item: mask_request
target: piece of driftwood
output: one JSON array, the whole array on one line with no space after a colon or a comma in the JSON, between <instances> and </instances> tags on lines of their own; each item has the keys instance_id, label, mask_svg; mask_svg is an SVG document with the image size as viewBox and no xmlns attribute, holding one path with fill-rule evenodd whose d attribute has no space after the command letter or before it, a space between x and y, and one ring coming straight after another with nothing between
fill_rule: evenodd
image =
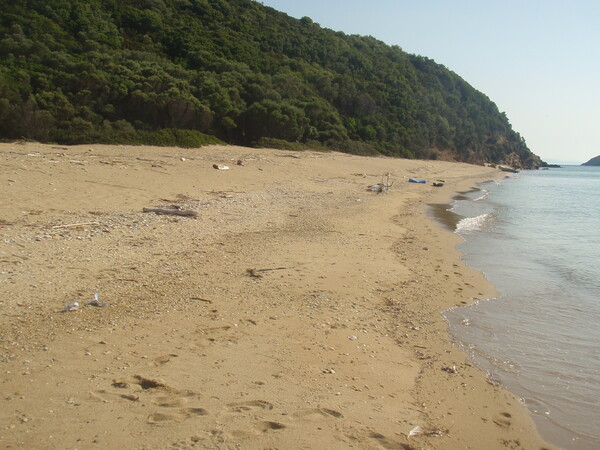
<instances>
[{"instance_id":1,"label":"piece of driftwood","mask_svg":"<svg viewBox=\"0 0 600 450\"><path fill-rule=\"evenodd\" d=\"M285 267L277 267L275 268L268 268L258 269L250 268L246 270L247 275L253 278L261 278L264 276L258 273L259 272L264 272L278 270L285 270L289 268Z\"/></svg>"},{"instance_id":2,"label":"piece of driftwood","mask_svg":"<svg viewBox=\"0 0 600 450\"><path fill-rule=\"evenodd\" d=\"M262 278L263 276L257 273L256 269L247 269L246 272L248 275L249 276L253 278Z\"/></svg>"},{"instance_id":3,"label":"piece of driftwood","mask_svg":"<svg viewBox=\"0 0 600 450\"><path fill-rule=\"evenodd\" d=\"M167 208L147 208L143 208L143 212L153 212L157 214L163 214L183 216L192 217L197 217L198 213L195 211L190 210L186 210Z\"/></svg>"},{"instance_id":4,"label":"piece of driftwood","mask_svg":"<svg viewBox=\"0 0 600 450\"><path fill-rule=\"evenodd\" d=\"M256 272L262 272L278 270L286 270L289 268L285 267L277 267L275 268L269 268L255 269Z\"/></svg>"}]
</instances>

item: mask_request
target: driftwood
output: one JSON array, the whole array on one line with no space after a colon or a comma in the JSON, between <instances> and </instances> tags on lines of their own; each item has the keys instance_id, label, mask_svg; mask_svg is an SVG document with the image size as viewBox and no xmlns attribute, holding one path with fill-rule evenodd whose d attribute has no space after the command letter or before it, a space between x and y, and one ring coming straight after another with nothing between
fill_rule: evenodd
<instances>
[{"instance_id":1,"label":"driftwood","mask_svg":"<svg viewBox=\"0 0 600 450\"><path fill-rule=\"evenodd\" d=\"M166 208L143 208L143 212L153 212L157 214L163 214L183 216L192 217L197 217L198 213L196 212L197 211Z\"/></svg>"},{"instance_id":2,"label":"driftwood","mask_svg":"<svg viewBox=\"0 0 600 450\"><path fill-rule=\"evenodd\" d=\"M256 278L261 278L264 276L258 273L259 272L264 272L278 270L285 270L289 268L285 267L278 267L276 268L270 268L256 269L250 268L246 270L246 272L249 277Z\"/></svg>"},{"instance_id":3,"label":"driftwood","mask_svg":"<svg viewBox=\"0 0 600 450\"><path fill-rule=\"evenodd\" d=\"M262 278L263 276L257 273L256 269L247 269L246 272L248 275L249 276L253 278Z\"/></svg>"}]
</instances>

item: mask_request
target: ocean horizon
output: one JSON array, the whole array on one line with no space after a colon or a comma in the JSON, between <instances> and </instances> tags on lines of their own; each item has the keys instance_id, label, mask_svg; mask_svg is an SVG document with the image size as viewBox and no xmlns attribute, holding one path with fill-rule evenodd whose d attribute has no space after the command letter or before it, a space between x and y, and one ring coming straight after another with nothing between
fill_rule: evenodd
<instances>
[{"instance_id":1,"label":"ocean horizon","mask_svg":"<svg viewBox=\"0 0 600 450\"><path fill-rule=\"evenodd\" d=\"M523 172L500 180L484 183L477 189L457 195L450 205L435 205L431 213L443 224L464 239L458 247L468 265L481 271L498 291L497 299L477 299L471 306L454 308L444 313L452 336L491 380L501 384L520 397L533 416L541 434L548 442L566 449L584 450L600 448L600 335L597 319L600 315L600 234L600 196L597 191L600 181L600 167L567 166L555 169Z\"/></svg>"}]
</instances>

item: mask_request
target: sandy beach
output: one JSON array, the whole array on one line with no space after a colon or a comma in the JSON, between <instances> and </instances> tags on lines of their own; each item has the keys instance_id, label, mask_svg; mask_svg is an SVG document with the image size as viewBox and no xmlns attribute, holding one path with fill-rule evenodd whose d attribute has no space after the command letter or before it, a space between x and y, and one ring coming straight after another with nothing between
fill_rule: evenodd
<instances>
[{"instance_id":1,"label":"sandy beach","mask_svg":"<svg viewBox=\"0 0 600 450\"><path fill-rule=\"evenodd\" d=\"M103 448L394 449L552 449L541 440L527 411L515 396L491 382L453 345L440 311L495 294L482 275L464 265L455 247L460 239L427 218L427 204L447 202L456 193L501 175L496 169L457 163L352 156L338 153L297 152L224 146L191 149L92 145L63 147L30 143L0 145L0 387L0 447L66 449ZM198 213L193 217L142 212L153 207L176 207ZM366 189L380 181L387 172L393 185L384 195ZM428 184L408 183L408 177L427 178ZM87 305L97 292L102 306ZM64 306L78 302L78 309L64 312ZM445 180L442 188L432 187L435 180Z\"/></svg>"}]
</instances>

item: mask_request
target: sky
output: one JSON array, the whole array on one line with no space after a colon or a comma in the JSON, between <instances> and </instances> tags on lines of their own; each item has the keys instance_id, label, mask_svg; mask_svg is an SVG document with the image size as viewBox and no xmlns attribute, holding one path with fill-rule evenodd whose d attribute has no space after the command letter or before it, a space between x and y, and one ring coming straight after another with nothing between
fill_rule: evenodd
<instances>
[{"instance_id":1,"label":"sky","mask_svg":"<svg viewBox=\"0 0 600 450\"><path fill-rule=\"evenodd\" d=\"M507 116L514 129L524 137L529 148L547 162L582 163L600 154L600 0L507 0L501 1L465 0L263 0L260 2L296 18L307 16L323 27L348 34L369 35L391 45L397 45L407 52L428 57L452 70L474 87L488 96Z\"/></svg>"}]
</instances>

